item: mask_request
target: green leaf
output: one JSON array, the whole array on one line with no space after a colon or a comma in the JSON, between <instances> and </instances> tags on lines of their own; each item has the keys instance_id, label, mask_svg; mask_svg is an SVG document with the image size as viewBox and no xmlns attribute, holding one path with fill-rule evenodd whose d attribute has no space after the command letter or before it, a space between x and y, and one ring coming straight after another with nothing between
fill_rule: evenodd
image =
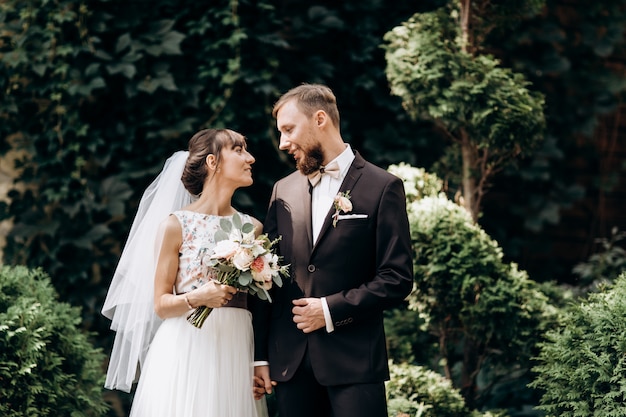
<instances>
[{"instance_id":1,"label":"green leaf","mask_svg":"<svg viewBox=\"0 0 626 417\"><path fill-rule=\"evenodd\" d=\"M257 292L256 294L259 299L264 300L268 300L268 295L267 293L264 289L260 288L257 287Z\"/></svg>"},{"instance_id":2,"label":"green leaf","mask_svg":"<svg viewBox=\"0 0 626 417\"><path fill-rule=\"evenodd\" d=\"M231 222L231 220L227 218L220 218L220 228L227 233L230 233L233 227L233 222ZM234 222L234 218L233 216L233 220Z\"/></svg>"},{"instance_id":3,"label":"green leaf","mask_svg":"<svg viewBox=\"0 0 626 417\"><path fill-rule=\"evenodd\" d=\"M119 53L128 47L131 43L131 37L129 33L125 33L119 37L117 43L116 42L115 53Z\"/></svg>"},{"instance_id":4,"label":"green leaf","mask_svg":"<svg viewBox=\"0 0 626 417\"><path fill-rule=\"evenodd\" d=\"M181 55L182 53L180 46L181 42L187 37L181 33L174 31L171 32L167 33L163 39L162 44L162 48L163 52L169 55Z\"/></svg>"},{"instance_id":5,"label":"green leaf","mask_svg":"<svg viewBox=\"0 0 626 417\"><path fill-rule=\"evenodd\" d=\"M44 75L47 67L47 65L43 64L33 64L32 67L33 73L34 71L37 75L42 76Z\"/></svg>"},{"instance_id":6,"label":"green leaf","mask_svg":"<svg viewBox=\"0 0 626 417\"><path fill-rule=\"evenodd\" d=\"M242 232L245 233L251 233L254 229L254 225L251 223L245 223L241 228Z\"/></svg>"},{"instance_id":7,"label":"green leaf","mask_svg":"<svg viewBox=\"0 0 626 417\"><path fill-rule=\"evenodd\" d=\"M282 287L283 283L283 281L280 275L281 274L275 274L277 275L273 276L273 281L278 287Z\"/></svg>"},{"instance_id":8,"label":"green leaf","mask_svg":"<svg viewBox=\"0 0 626 417\"><path fill-rule=\"evenodd\" d=\"M172 28L176 22L174 19L162 19L151 23L149 28L150 32L154 32L157 35L164 35L168 33Z\"/></svg>"},{"instance_id":9,"label":"green leaf","mask_svg":"<svg viewBox=\"0 0 626 417\"><path fill-rule=\"evenodd\" d=\"M109 235L111 231L108 226L102 224L98 225L96 224L89 230L79 238L72 239L66 240L60 240L60 245L66 244L89 250L93 249L102 238Z\"/></svg>"},{"instance_id":10,"label":"green leaf","mask_svg":"<svg viewBox=\"0 0 626 417\"><path fill-rule=\"evenodd\" d=\"M239 283L241 286L245 286L249 285L252 281L253 279L252 275L250 271L243 271L239 277Z\"/></svg>"},{"instance_id":11,"label":"green leaf","mask_svg":"<svg viewBox=\"0 0 626 417\"><path fill-rule=\"evenodd\" d=\"M95 76L100 68L100 64L98 63L90 63L85 70L84 75L89 78Z\"/></svg>"},{"instance_id":12,"label":"green leaf","mask_svg":"<svg viewBox=\"0 0 626 417\"><path fill-rule=\"evenodd\" d=\"M111 64L106 66L108 73L112 75L121 73L122 75L131 80L136 73L136 67L132 63L118 62L117 63Z\"/></svg>"},{"instance_id":13,"label":"green leaf","mask_svg":"<svg viewBox=\"0 0 626 417\"><path fill-rule=\"evenodd\" d=\"M228 240L229 238L229 234L223 230L219 230L215 232L214 239L216 243L223 240Z\"/></svg>"},{"instance_id":14,"label":"green leaf","mask_svg":"<svg viewBox=\"0 0 626 417\"><path fill-rule=\"evenodd\" d=\"M123 215L125 211L126 204L128 200L133 194L133 190L126 181L122 181L117 177L110 177L104 179L101 184L100 189L104 204L108 212L112 217Z\"/></svg>"},{"instance_id":15,"label":"green leaf","mask_svg":"<svg viewBox=\"0 0 626 417\"><path fill-rule=\"evenodd\" d=\"M236 229L242 230L242 220L240 215L236 212L235 212L232 217L232 222Z\"/></svg>"},{"instance_id":16,"label":"green leaf","mask_svg":"<svg viewBox=\"0 0 626 417\"><path fill-rule=\"evenodd\" d=\"M140 91L147 92L145 93L151 94L155 92L159 85L157 82L155 82L148 77L146 77L137 85L137 89Z\"/></svg>"}]
</instances>

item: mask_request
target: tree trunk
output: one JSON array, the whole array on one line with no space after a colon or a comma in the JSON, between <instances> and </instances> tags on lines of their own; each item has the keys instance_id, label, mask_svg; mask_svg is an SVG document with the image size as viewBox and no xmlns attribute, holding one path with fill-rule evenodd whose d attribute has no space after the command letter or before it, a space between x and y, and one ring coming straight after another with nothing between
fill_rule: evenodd
<instances>
[{"instance_id":1,"label":"tree trunk","mask_svg":"<svg viewBox=\"0 0 626 417\"><path fill-rule=\"evenodd\" d=\"M480 210L478 202L476 201L477 193L477 184L473 170L476 166L476 160L475 153L467 132L462 128L460 133L461 141L462 163L462 204L470 213L474 222L477 221ZM471 0L460 0L460 22L462 38L461 48L463 52L468 52L471 48L470 18L471 12Z\"/></svg>"},{"instance_id":2,"label":"tree trunk","mask_svg":"<svg viewBox=\"0 0 626 417\"><path fill-rule=\"evenodd\" d=\"M463 348L463 363L461 373L461 393L464 398L465 402L469 409L476 409L476 394L477 390L476 381L477 376L480 367L479 348L474 341L466 336Z\"/></svg>"},{"instance_id":3,"label":"tree trunk","mask_svg":"<svg viewBox=\"0 0 626 417\"><path fill-rule=\"evenodd\" d=\"M462 129L460 133L461 141L462 165L462 194L463 192L461 203L470 213L475 223L477 221L480 209L478 208L475 200L477 195L476 191L477 184L474 170L476 166L476 158L473 146L466 131Z\"/></svg>"},{"instance_id":4,"label":"tree trunk","mask_svg":"<svg viewBox=\"0 0 626 417\"><path fill-rule=\"evenodd\" d=\"M463 52L468 52L470 43L470 30L469 26L470 22L471 0L461 0L460 11L460 21L462 37L462 41L461 48Z\"/></svg>"}]
</instances>

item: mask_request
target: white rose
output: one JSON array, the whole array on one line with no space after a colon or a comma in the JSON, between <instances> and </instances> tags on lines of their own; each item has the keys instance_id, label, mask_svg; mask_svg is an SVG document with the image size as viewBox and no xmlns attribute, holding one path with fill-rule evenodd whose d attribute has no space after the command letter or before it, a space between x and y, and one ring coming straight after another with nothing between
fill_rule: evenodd
<instances>
[{"instance_id":1,"label":"white rose","mask_svg":"<svg viewBox=\"0 0 626 417\"><path fill-rule=\"evenodd\" d=\"M241 249L236 252L233 258L233 265L238 269L244 271L248 269L255 258L249 249Z\"/></svg>"},{"instance_id":2,"label":"white rose","mask_svg":"<svg viewBox=\"0 0 626 417\"><path fill-rule=\"evenodd\" d=\"M217 259L230 259L236 253L239 248L239 243L228 240L222 240L217 243L210 258Z\"/></svg>"}]
</instances>

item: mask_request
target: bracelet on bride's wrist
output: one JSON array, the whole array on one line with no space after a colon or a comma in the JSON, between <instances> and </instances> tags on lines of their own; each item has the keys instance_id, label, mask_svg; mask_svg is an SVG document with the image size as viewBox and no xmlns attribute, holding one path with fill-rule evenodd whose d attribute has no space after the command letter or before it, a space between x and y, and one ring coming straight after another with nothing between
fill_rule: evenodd
<instances>
[{"instance_id":1,"label":"bracelet on bride's wrist","mask_svg":"<svg viewBox=\"0 0 626 417\"><path fill-rule=\"evenodd\" d=\"M187 295L185 293L184 298L186 303L190 311L191 310L195 308L190 304L190 303Z\"/></svg>"}]
</instances>

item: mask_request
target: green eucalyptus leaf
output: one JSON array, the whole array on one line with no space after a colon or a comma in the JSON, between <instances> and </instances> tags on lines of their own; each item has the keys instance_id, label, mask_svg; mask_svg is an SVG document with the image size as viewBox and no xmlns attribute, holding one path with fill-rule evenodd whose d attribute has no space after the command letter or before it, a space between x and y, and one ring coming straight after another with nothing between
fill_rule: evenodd
<instances>
[{"instance_id":1,"label":"green eucalyptus leaf","mask_svg":"<svg viewBox=\"0 0 626 417\"><path fill-rule=\"evenodd\" d=\"M217 230L214 236L215 243L223 240L227 240L229 239L229 235L226 231L222 230Z\"/></svg>"},{"instance_id":2,"label":"green eucalyptus leaf","mask_svg":"<svg viewBox=\"0 0 626 417\"><path fill-rule=\"evenodd\" d=\"M280 275L281 274L275 274L277 275L273 276L273 281L278 287L282 287L283 283L283 281Z\"/></svg>"},{"instance_id":3,"label":"green eucalyptus leaf","mask_svg":"<svg viewBox=\"0 0 626 417\"><path fill-rule=\"evenodd\" d=\"M266 291L262 288L257 287L257 291L256 294L259 299L264 300L268 300L268 295Z\"/></svg>"},{"instance_id":4,"label":"green eucalyptus leaf","mask_svg":"<svg viewBox=\"0 0 626 417\"><path fill-rule=\"evenodd\" d=\"M252 275L250 271L245 271L241 273L239 277L239 284L242 286L247 286L251 283L253 279Z\"/></svg>"},{"instance_id":5,"label":"green eucalyptus leaf","mask_svg":"<svg viewBox=\"0 0 626 417\"><path fill-rule=\"evenodd\" d=\"M233 227L233 224L230 219L226 218L220 218L220 227L224 232L229 233L230 233Z\"/></svg>"},{"instance_id":6,"label":"green eucalyptus leaf","mask_svg":"<svg viewBox=\"0 0 626 417\"><path fill-rule=\"evenodd\" d=\"M241 229L243 233L251 233L254 229L254 225L251 223L244 223L242 227L241 225Z\"/></svg>"},{"instance_id":7,"label":"green eucalyptus leaf","mask_svg":"<svg viewBox=\"0 0 626 417\"><path fill-rule=\"evenodd\" d=\"M236 229L242 230L242 220L240 215L238 214L240 213L235 212L232 217L232 222Z\"/></svg>"}]
</instances>

